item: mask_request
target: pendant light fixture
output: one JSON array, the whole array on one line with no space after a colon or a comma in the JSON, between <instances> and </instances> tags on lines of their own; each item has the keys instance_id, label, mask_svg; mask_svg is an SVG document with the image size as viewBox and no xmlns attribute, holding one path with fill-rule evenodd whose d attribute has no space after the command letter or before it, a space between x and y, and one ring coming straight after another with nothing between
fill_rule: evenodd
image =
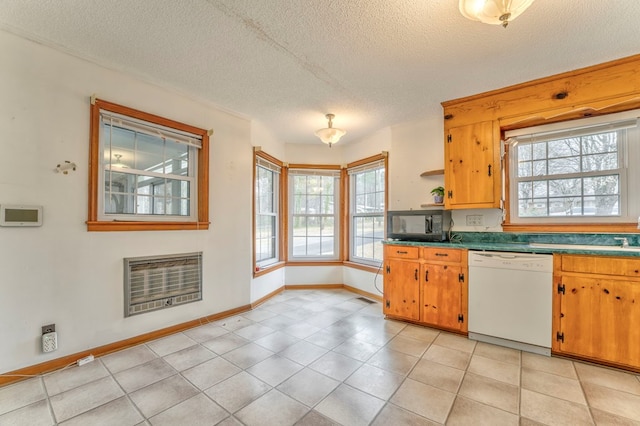
<instances>
[{"instance_id":1,"label":"pendant light fixture","mask_svg":"<svg viewBox=\"0 0 640 426\"><path fill-rule=\"evenodd\" d=\"M346 131L338 128L333 128L332 121L335 116L334 114L325 114L328 121L328 127L320 129L315 132L315 135L319 137L322 142L329 145L329 147L338 142L342 136L346 135Z\"/></svg>"},{"instance_id":2,"label":"pendant light fixture","mask_svg":"<svg viewBox=\"0 0 640 426\"><path fill-rule=\"evenodd\" d=\"M493 25L502 25L505 29L509 22L515 19L521 14L532 4L534 0L459 0L459 9L462 15L469 19Z\"/></svg>"}]
</instances>

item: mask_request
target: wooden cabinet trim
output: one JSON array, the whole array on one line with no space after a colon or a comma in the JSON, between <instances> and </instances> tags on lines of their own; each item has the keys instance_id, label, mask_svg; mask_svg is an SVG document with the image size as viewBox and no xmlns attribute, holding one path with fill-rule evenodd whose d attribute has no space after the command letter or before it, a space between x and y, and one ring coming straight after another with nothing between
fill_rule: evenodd
<instances>
[{"instance_id":1,"label":"wooden cabinet trim","mask_svg":"<svg viewBox=\"0 0 640 426\"><path fill-rule=\"evenodd\" d=\"M567 119L559 116L565 115L570 111L581 111L589 113L588 109L601 110L628 103L633 104L640 96L640 81L638 74L640 67L640 54L616 60L538 79L470 96L442 102L445 117L452 117L445 120L445 128L453 127L485 120L502 120L501 125L506 125L521 121L520 127L530 126L532 118L528 116L543 112L546 120L560 117L556 121ZM631 105L623 105L621 110L634 109Z\"/></svg>"}]
</instances>

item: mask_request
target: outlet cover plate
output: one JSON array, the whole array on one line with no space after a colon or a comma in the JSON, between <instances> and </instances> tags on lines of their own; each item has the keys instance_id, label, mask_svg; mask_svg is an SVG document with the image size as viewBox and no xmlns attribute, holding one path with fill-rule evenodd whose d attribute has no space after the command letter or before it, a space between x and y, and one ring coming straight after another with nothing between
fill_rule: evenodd
<instances>
[{"instance_id":1,"label":"outlet cover plate","mask_svg":"<svg viewBox=\"0 0 640 426\"><path fill-rule=\"evenodd\" d=\"M466 215L466 225L469 226L483 226L483 215Z\"/></svg>"},{"instance_id":2,"label":"outlet cover plate","mask_svg":"<svg viewBox=\"0 0 640 426\"><path fill-rule=\"evenodd\" d=\"M43 326L42 327L42 335L56 331L55 328L55 324L51 324Z\"/></svg>"}]
</instances>

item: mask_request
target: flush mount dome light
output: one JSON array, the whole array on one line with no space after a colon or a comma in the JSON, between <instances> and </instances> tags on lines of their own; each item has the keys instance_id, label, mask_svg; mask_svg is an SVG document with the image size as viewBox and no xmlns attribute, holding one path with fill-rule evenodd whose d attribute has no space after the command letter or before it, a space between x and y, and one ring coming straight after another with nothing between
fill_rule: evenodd
<instances>
[{"instance_id":1,"label":"flush mount dome light","mask_svg":"<svg viewBox=\"0 0 640 426\"><path fill-rule=\"evenodd\" d=\"M515 19L527 9L535 0L459 0L459 9L462 15L469 19L493 25L501 25L506 28L509 22Z\"/></svg>"},{"instance_id":2,"label":"flush mount dome light","mask_svg":"<svg viewBox=\"0 0 640 426\"><path fill-rule=\"evenodd\" d=\"M124 169L129 167L127 165L121 162L121 160L122 154L115 154L112 156L116 158L116 162L115 163L113 162L111 163L111 167L115 167Z\"/></svg>"},{"instance_id":3,"label":"flush mount dome light","mask_svg":"<svg viewBox=\"0 0 640 426\"><path fill-rule=\"evenodd\" d=\"M314 134L319 137L322 142L329 145L329 147L338 142L342 136L346 135L346 131L338 128L333 128L332 123L332 119L336 116L333 114L326 114L326 118L328 119L328 127L317 130Z\"/></svg>"}]
</instances>

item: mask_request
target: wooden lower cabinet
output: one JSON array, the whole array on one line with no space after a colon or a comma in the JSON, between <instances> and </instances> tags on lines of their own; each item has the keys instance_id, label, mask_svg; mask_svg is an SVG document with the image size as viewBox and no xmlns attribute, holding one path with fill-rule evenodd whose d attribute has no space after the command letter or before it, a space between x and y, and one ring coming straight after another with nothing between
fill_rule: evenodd
<instances>
[{"instance_id":1,"label":"wooden lower cabinet","mask_svg":"<svg viewBox=\"0 0 640 426\"><path fill-rule=\"evenodd\" d=\"M406 320L462 333L467 333L467 249L445 249L426 247L387 245L385 249L384 268L384 299L383 312L389 317Z\"/></svg>"},{"instance_id":2,"label":"wooden lower cabinet","mask_svg":"<svg viewBox=\"0 0 640 426\"><path fill-rule=\"evenodd\" d=\"M385 275L384 288L385 299L384 310L384 314L400 318L418 322L420 318L419 302L420 304L420 290L419 279L420 263L417 261L406 261L394 259L389 259L386 265L386 270L391 271Z\"/></svg>"},{"instance_id":3,"label":"wooden lower cabinet","mask_svg":"<svg viewBox=\"0 0 640 426\"><path fill-rule=\"evenodd\" d=\"M640 369L640 258L626 257L604 257L581 255L554 255L554 282L556 286L554 293L553 320L554 336L552 349L557 353L570 355L636 370Z\"/></svg>"}]
</instances>

